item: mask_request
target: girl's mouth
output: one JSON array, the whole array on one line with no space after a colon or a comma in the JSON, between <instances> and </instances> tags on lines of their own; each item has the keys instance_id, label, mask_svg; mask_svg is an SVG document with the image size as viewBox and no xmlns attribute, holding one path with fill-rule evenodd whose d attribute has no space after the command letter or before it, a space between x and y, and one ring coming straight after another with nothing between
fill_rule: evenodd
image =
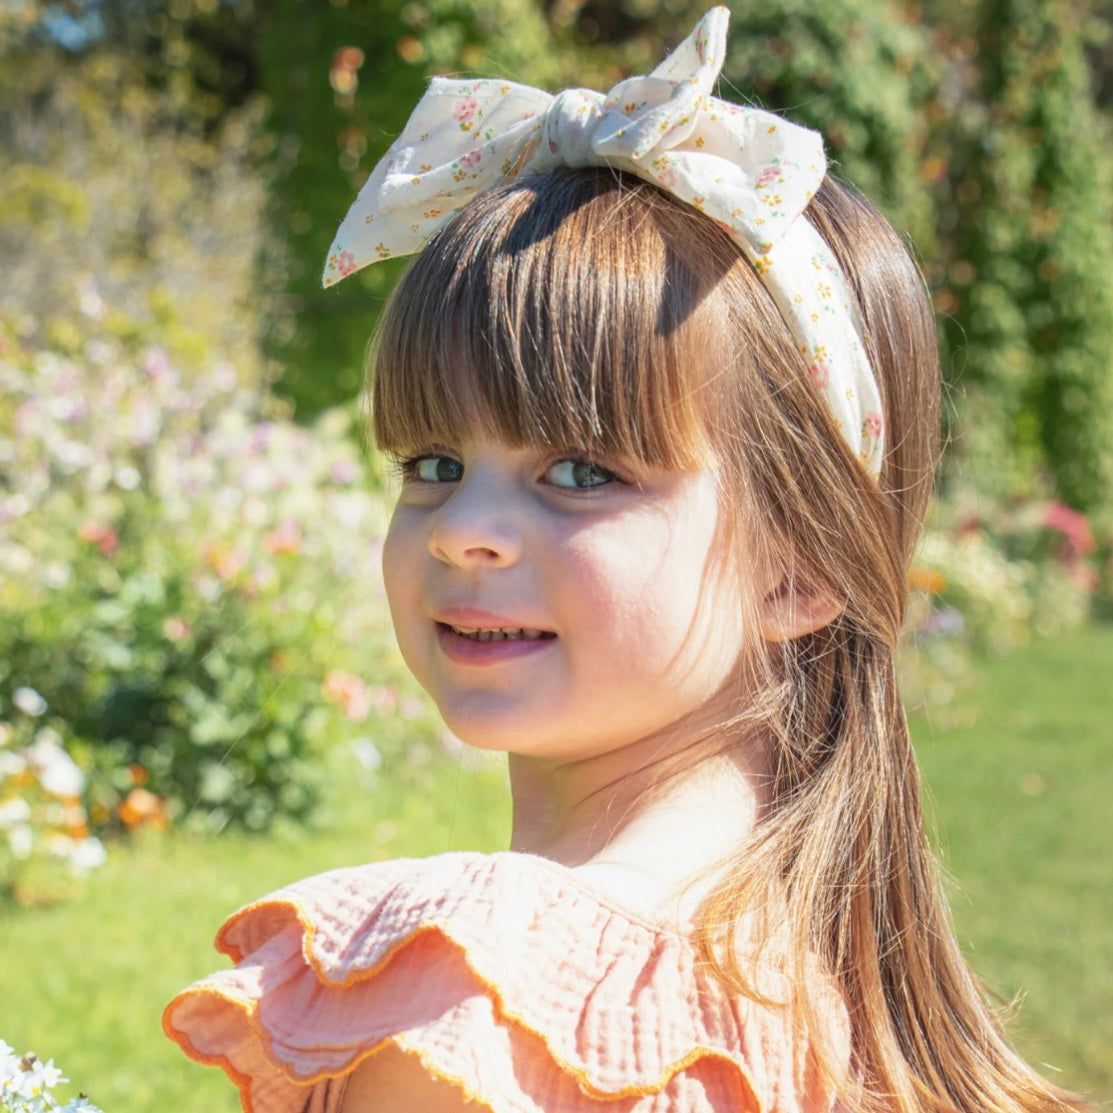
<instances>
[{"instance_id":1,"label":"girl's mouth","mask_svg":"<svg viewBox=\"0 0 1113 1113\"><path fill-rule=\"evenodd\" d=\"M537 629L510 627L488 628L474 628L448 624L447 628L457 635L472 641L481 642L510 641L534 641L555 638L554 633Z\"/></svg>"}]
</instances>

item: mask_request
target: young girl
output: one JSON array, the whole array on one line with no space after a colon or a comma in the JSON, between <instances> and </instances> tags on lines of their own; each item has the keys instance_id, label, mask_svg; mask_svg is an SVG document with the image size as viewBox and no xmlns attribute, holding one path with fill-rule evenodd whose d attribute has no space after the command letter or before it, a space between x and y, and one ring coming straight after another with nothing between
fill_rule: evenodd
<instances>
[{"instance_id":1,"label":"young girl","mask_svg":"<svg viewBox=\"0 0 1113 1113\"><path fill-rule=\"evenodd\" d=\"M513 804L512 850L350 867L296 884L237 913L217 941L237 965L188 989L166 1009L165 1029L194 1059L223 1066L254 1113L392 1113L404 1110L587 1113L1060 1110L1077 1107L1012 1052L954 940L923 831L915 767L893 670L910 562L937 459L938 377L935 335L919 275L897 236L867 202L827 177L819 137L777 117L711 97L725 48L727 11L715 8L658 71L601 95L575 89L556 96L497 82L436 81L343 223L326 270L327 285L374 259L422 249L382 321L370 394L376 442L398 460L402 488L383 554L393 624L405 659L458 737L509 754Z\"/></svg>"}]
</instances>

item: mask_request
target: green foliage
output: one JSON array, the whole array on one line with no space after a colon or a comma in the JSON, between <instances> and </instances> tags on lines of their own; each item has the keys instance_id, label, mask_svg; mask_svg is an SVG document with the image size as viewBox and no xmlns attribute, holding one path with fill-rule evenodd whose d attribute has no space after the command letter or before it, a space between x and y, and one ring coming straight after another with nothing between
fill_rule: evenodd
<instances>
[{"instance_id":1,"label":"green foliage","mask_svg":"<svg viewBox=\"0 0 1113 1113\"><path fill-rule=\"evenodd\" d=\"M325 407L353 397L358 390L364 350L383 302L405 262L369 267L333 291L321 291L320 277L332 235L371 169L401 130L432 72L469 70L543 82L557 69L540 10L533 0L512 0L352 3L326 7L308 0L278 6L262 29L259 40L260 86L271 104L269 125L278 139L271 213L277 235L286 238L291 251L285 289L297 318L272 335L272 349L285 368L276 390L294 402L298 415L306 420Z\"/></svg>"},{"instance_id":2,"label":"green foliage","mask_svg":"<svg viewBox=\"0 0 1113 1113\"><path fill-rule=\"evenodd\" d=\"M1086 30L1077 4L1028 0L985 0L977 10L980 67L964 114L958 117L960 154L953 171L955 204L948 282L943 289L950 344L966 346L968 397L963 416L965 453L984 491L999 496L1033 491L1046 473L1061 498L1075 507L1095 508L1107 497L1113 477L1113 232L1108 221L1113 195L1113 163L1108 126L1096 113L1091 99Z\"/></svg>"},{"instance_id":3,"label":"green foliage","mask_svg":"<svg viewBox=\"0 0 1113 1113\"><path fill-rule=\"evenodd\" d=\"M231 360L245 385L259 388L269 374L259 352L260 321L267 304L260 279L283 252L265 234L266 184L258 168L268 143L261 131L261 102L253 101L225 114L218 128L207 127L177 87L151 88L137 57L105 49L72 58L57 48L25 49L7 53L0 68L0 157L6 170L0 180L0 310L19 319L24 333L59 351L75 350L82 339L73 322L83 314L101 315L107 328L119 335L157 328L160 342L186 367L215 358Z\"/></svg>"},{"instance_id":4,"label":"green foliage","mask_svg":"<svg viewBox=\"0 0 1113 1113\"><path fill-rule=\"evenodd\" d=\"M1082 626L1113 597L1101 577L1104 546L1100 546L1091 521L1061 503L1030 501L1006 505L980 500L975 492L954 490L947 499L934 501L910 572L908 613L901 655L904 696L908 706L930 708L942 721L953 717L957 695L971 675L974 658L999 655L1025 645L1034 639L1058 636Z\"/></svg>"},{"instance_id":5,"label":"green foliage","mask_svg":"<svg viewBox=\"0 0 1113 1113\"><path fill-rule=\"evenodd\" d=\"M85 798L98 829L177 817L210 829L234 823L259 830L281 816L300 821L312 813L321 777L319 755L329 746L359 740L365 751L399 745L405 718L426 715L393 648L372 558L385 524L385 500L358 460L344 412L326 414L312 431L265 415L224 364L188 383L159 348L130 349L104 337L86 320L90 334L79 356L65 357L33 347L7 331L0 338L0 377L6 402L0 432L0 572L0 719L11 710L16 690L31 687L46 701L39 724L53 731L90 775Z\"/></svg>"}]
</instances>

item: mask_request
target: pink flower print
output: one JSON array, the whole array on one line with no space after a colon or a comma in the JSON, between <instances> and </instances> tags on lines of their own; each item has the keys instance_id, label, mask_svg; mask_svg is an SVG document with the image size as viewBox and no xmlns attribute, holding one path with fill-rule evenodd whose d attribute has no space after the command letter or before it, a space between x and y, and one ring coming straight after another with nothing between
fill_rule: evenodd
<instances>
[{"instance_id":1,"label":"pink flower print","mask_svg":"<svg viewBox=\"0 0 1113 1113\"><path fill-rule=\"evenodd\" d=\"M865 415L862 424L862 434L864 438L880 439L883 427L883 420L881 415L876 412L870 412Z\"/></svg>"},{"instance_id":2,"label":"pink flower print","mask_svg":"<svg viewBox=\"0 0 1113 1113\"><path fill-rule=\"evenodd\" d=\"M828 387L830 379L830 372L828 364L821 360L815 360L809 367L809 373L813 381L818 388L822 390Z\"/></svg>"},{"instance_id":3,"label":"pink flower print","mask_svg":"<svg viewBox=\"0 0 1113 1113\"><path fill-rule=\"evenodd\" d=\"M463 167L472 168L478 165L481 161L481 154L479 150L473 149L460 156L458 161Z\"/></svg>"},{"instance_id":4,"label":"pink flower print","mask_svg":"<svg viewBox=\"0 0 1113 1113\"><path fill-rule=\"evenodd\" d=\"M478 103L473 97L466 97L458 103L454 112L454 116L458 121L461 130L470 130L472 126L471 121L478 111Z\"/></svg>"},{"instance_id":5,"label":"pink flower print","mask_svg":"<svg viewBox=\"0 0 1113 1113\"><path fill-rule=\"evenodd\" d=\"M781 173L780 168L776 166L768 166L757 177L756 184L757 189L762 189L779 180Z\"/></svg>"},{"instance_id":6,"label":"pink flower print","mask_svg":"<svg viewBox=\"0 0 1113 1113\"><path fill-rule=\"evenodd\" d=\"M351 251L342 251L336 256L335 263L336 268L342 278L352 273L357 269L355 257Z\"/></svg>"}]
</instances>

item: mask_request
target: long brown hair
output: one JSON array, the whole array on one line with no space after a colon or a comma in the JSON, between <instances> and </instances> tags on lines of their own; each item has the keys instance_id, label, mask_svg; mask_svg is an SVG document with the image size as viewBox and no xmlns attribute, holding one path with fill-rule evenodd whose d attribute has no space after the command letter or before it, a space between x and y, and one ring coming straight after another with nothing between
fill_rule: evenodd
<instances>
[{"instance_id":1,"label":"long brown hair","mask_svg":"<svg viewBox=\"0 0 1113 1113\"><path fill-rule=\"evenodd\" d=\"M889 442L879 483L868 478L837 431L772 300L729 236L694 210L639 180L603 169L558 171L507 185L473 200L426 248L400 283L381 322L370 383L373 433L380 448L405 452L479 428L510 443L575 448L670 467L715 466L740 546L760 545L792 581L846 602L837 620L813 634L763 648L753 661L762 693L735 737L747 741L758 722L773 752L771 804L704 907L697 943L722 980L740 993L755 993L732 926L764 907L788 910L772 927L787 928L800 1008L817 1038L821 1028L804 973L819 959L848 1003L853 1033L852 1070L837 1080L845 1101L864 1110L947 1113L1063 1110L1079 1104L1030 1070L1012 1050L954 938L922 819L918 776L897 686L893 657L903 622L908 568L929 496L938 450L939 378L935 331L920 275L900 239L871 205L845 187L826 180L807 213L848 275L883 401Z\"/></svg>"}]
</instances>

